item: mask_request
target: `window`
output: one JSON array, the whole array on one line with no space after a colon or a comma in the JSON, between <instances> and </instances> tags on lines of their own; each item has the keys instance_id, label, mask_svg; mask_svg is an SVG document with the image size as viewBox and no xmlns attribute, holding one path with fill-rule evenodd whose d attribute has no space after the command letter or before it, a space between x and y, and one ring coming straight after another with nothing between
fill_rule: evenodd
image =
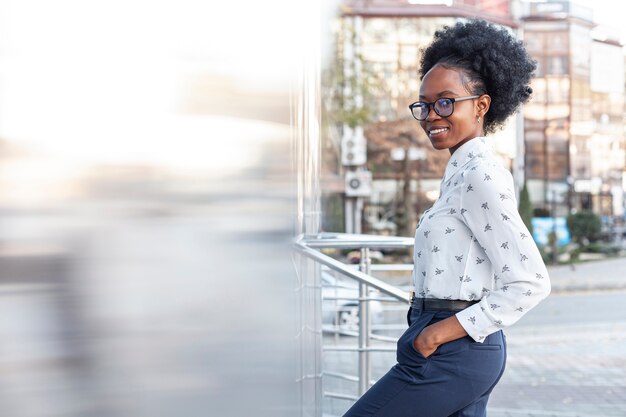
<instances>
[{"instance_id":1,"label":"window","mask_svg":"<svg viewBox=\"0 0 626 417\"><path fill-rule=\"evenodd\" d=\"M567 56L554 56L549 58L549 74L554 75L564 75L568 73L568 67Z\"/></svg>"}]
</instances>

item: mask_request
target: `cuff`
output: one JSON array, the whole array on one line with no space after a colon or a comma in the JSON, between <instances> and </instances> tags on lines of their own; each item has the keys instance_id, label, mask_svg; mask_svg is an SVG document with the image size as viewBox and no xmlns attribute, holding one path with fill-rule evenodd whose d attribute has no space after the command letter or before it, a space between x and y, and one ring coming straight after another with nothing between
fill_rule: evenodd
<instances>
[{"instance_id":1,"label":"cuff","mask_svg":"<svg viewBox=\"0 0 626 417\"><path fill-rule=\"evenodd\" d=\"M494 325L489 317L484 313L482 303L481 301L455 314L459 322L471 338L480 343L483 343L488 335L498 330L498 327Z\"/></svg>"}]
</instances>

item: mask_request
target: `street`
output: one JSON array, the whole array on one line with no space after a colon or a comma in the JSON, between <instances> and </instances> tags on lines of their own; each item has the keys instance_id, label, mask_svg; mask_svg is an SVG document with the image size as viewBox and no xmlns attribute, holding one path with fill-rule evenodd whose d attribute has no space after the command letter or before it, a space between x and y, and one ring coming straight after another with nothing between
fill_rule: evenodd
<instances>
[{"instance_id":1,"label":"street","mask_svg":"<svg viewBox=\"0 0 626 417\"><path fill-rule=\"evenodd\" d=\"M506 331L508 346L507 368L500 382L493 391L489 405L489 417L538 416L604 416L626 416L626 351L624 347L626 340L626 291L552 295Z\"/></svg>"}]
</instances>

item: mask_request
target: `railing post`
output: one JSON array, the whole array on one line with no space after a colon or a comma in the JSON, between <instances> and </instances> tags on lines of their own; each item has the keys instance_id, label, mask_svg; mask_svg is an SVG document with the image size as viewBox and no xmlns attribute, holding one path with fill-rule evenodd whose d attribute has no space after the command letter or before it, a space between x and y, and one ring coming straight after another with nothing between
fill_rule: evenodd
<instances>
[{"instance_id":1,"label":"railing post","mask_svg":"<svg viewBox=\"0 0 626 417\"><path fill-rule=\"evenodd\" d=\"M413 247L414 239L398 237L394 238L366 235L327 234L321 233L316 236L310 236L306 238L302 234L296 241L294 247L301 254L317 263L337 272L348 278L359 282L359 296L358 361L358 376L341 374L345 379L358 382L358 392L359 396L367 391L371 382L370 342L372 338L369 296L369 287L374 288L381 294L402 302L408 302L408 295L403 291L371 275L371 269L370 247L401 248ZM361 259L358 271L331 257L319 251L319 248L360 248ZM322 409L322 404L321 400L315 403L315 414L309 413L307 408L303 406L301 416L321 417ZM321 382L323 378L321 370L319 374L303 373L302 381L308 381L314 378L316 383ZM331 398L340 398L348 400L355 400L354 396L340 393L323 393L319 394ZM306 395L311 387L302 384L302 399L312 398ZM311 348L315 345L308 340L303 340L303 346ZM328 349L342 351L354 351L354 348L342 347L338 349ZM376 348L376 351L390 351L384 348ZM318 348L321 355L322 346ZM318 292L316 298L320 301L319 296ZM321 387L321 383L314 386ZM321 341L322 331L319 335ZM319 286L319 281L314 286ZM304 405L314 405L308 403ZM321 364L321 361L315 363Z\"/></svg>"},{"instance_id":2,"label":"railing post","mask_svg":"<svg viewBox=\"0 0 626 417\"><path fill-rule=\"evenodd\" d=\"M359 396L363 395L369 387L369 383L371 379L371 363L369 351L368 350L370 338L370 325L371 321L369 303L366 299L369 295L369 287L365 284L360 282L359 289L359 335L358 339L359 343L359 388L358 392ZM363 273L370 274L371 265L370 252L370 248L361 248L361 257L359 268Z\"/></svg>"}]
</instances>

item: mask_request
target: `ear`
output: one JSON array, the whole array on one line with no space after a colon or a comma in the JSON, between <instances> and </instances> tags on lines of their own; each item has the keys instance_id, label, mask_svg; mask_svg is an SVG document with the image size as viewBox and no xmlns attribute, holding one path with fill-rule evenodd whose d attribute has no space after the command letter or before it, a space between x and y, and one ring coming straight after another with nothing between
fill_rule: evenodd
<instances>
[{"instance_id":1,"label":"ear","mask_svg":"<svg viewBox=\"0 0 626 417\"><path fill-rule=\"evenodd\" d=\"M491 97L487 94L482 94L476 101L476 108L477 116L482 117L489 111L491 101Z\"/></svg>"}]
</instances>

